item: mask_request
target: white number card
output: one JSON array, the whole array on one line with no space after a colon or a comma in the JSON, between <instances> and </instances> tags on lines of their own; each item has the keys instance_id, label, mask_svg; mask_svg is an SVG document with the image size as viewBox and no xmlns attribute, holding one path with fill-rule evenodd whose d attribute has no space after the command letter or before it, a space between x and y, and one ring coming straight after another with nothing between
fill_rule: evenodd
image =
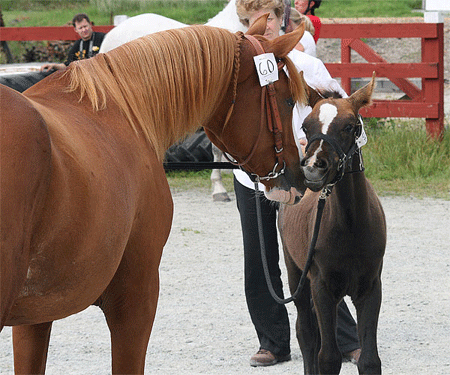
<instances>
[{"instance_id":1,"label":"white number card","mask_svg":"<svg viewBox=\"0 0 450 375\"><path fill-rule=\"evenodd\" d=\"M255 64L258 74L261 87L271 83L272 83L278 80L278 70L277 63L275 57L273 53L267 53L255 56L254 57Z\"/></svg>"},{"instance_id":2,"label":"white number card","mask_svg":"<svg viewBox=\"0 0 450 375\"><path fill-rule=\"evenodd\" d=\"M361 125L361 133L360 135L356 140L357 147L361 149L366 143L367 145L368 138L367 140L367 135L364 129L364 124L361 116L359 116L359 120Z\"/></svg>"}]
</instances>

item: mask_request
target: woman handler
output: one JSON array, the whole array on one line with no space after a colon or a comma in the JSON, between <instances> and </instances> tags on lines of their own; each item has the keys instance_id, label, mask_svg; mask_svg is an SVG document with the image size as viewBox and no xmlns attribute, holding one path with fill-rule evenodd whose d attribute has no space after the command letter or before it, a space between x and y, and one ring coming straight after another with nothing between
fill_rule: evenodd
<instances>
[{"instance_id":1,"label":"woman handler","mask_svg":"<svg viewBox=\"0 0 450 375\"><path fill-rule=\"evenodd\" d=\"M290 360L290 329L286 307L277 303L272 297L268 289L263 270L256 215L256 208L254 184L246 173L240 170L234 170L234 184L238 209L240 214L243 236L244 254L245 292L250 316L256 330L260 345L258 352L252 356L250 362L251 366L266 366ZM269 13L265 35L266 39L273 39L279 36L284 10L284 0L236 0L237 13L241 22L247 27L251 26L260 16ZM279 296L283 296L283 292L279 262L279 252L276 221L277 209L273 202L262 200L261 205L264 237L270 276L275 290ZM347 96L340 86L330 75L321 61L295 49L288 55L299 71L303 71L306 82L313 88L337 91L343 96ZM360 352L355 323L344 301L339 305L338 318L338 345L345 358L357 360ZM296 104L293 115L293 123L294 133L301 143L306 144L306 140L301 128L304 119L311 112L312 108Z\"/></svg>"}]
</instances>

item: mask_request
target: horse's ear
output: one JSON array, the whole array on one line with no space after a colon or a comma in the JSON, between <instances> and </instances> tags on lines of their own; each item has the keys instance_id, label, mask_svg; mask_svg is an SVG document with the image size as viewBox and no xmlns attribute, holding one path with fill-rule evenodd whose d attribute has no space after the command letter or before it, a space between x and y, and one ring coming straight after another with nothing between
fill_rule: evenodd
<instances>
[{"instance_id":1,"label":"horse's ear","mask_svg":"<svg viewBox=\"0 0 450 375\"><path fill-rule=\"evenodd\" d=\"M250 35L264 35L266 30L267 24L267 20L270 14L266 13L259 17L247 31L245 34Z\"/></svg>"},{"instance_id":2,"label":"horse's ear","mask_svg":"<svg viewBox=\"0 0 450 375\"><path fill-rule=\"evenodd\" d=\"M366 106L370 105L372 101L371 100L372 94L375 87L375 80L376 74L374 70L371 81L366 85L351 95L349 98L352 104L355 113L358 113L359 109Z\"/></svg>"},{"instance_id":3,"label":"horse's ear","mask_svg":"<svg viewBox=\"0 0 450 375\"><path fill-rule=\"evenodd\" d=\"M303 20L300 25L293 31L278 37L271 41L269 46L265 48L267 52L273 52L276 57L281 58L286 57L289 52L294 49L302 37L304 33L305 29L305 23Z\"/></svg>"}]
</instances>

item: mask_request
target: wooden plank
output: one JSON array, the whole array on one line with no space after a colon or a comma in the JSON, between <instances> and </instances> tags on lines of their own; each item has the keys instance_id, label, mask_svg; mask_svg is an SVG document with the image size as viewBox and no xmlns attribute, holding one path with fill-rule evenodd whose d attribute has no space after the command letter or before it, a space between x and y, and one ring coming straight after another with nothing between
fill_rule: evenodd
<instances>
[{"instance_id":1,"label":"wooden plank","mask_svg":"<svg viewBox=\"0 0 450 375\"><path fill-rule=\"evenodd\" d=\"M333 77L341 77L345 76L358 77L371 77L374 70L376 73L377 77L398 78L438 78L438 63L325 63L325 65Z\"/></svg>"},{"instance_id":2,"label":"wooden plank","mask_svg":"<svg viewBox=\"0 0 450 375\"><path fill-rule=\"evenodd\" d=\"M75 32L73 27L65 26L60 27L0 27L0 41L36 41L59 40L76 40L80 38L79 35ZM105 32L105 33L111 30L115 26L94 26L94 31Z\"/></svg>"},{"instance_id":3,"label":"wooden plank","mask_svg":"<svg viewBox=\"0 0 450 375\"><path fill-rule=\"evenodd\" d=\"M366 44L359 39L353 39L350 43L350 47L354 49L357 52L369 62L383 63L387 63L387 61L379 55L371 48ZM421 94L421 90L416 86L408 81L402 78L392 78L391 81L401 90L412 99L416 99L420 98Z\"/></svg>"},{"instance_id":4,"label":"wooden plank","mask_svg":"<svg viewBox=\"0 0 450 375\"><path fill-rule=\"evenodd\" d=\"M320 38L336 38L341 39L358 37L359 38L436 38L438 34L436 24L414 23L407 23L385 24L379 23L375 24L369 23L371 24L322 24Z\"/></svg>"},{"instance_id":5,"label":"wooden plank","mask_svg":"<svg viewBox=\"0 0 450 375\"><path fill-rule=\"evenodd\" d=\"M438 118L439 114L438 105L440 103L428 103L409 101L400 101L374 100L371 106L360 110L361 115L365 117L400 117L423 118Z\"/></svg>"}]
</instances>

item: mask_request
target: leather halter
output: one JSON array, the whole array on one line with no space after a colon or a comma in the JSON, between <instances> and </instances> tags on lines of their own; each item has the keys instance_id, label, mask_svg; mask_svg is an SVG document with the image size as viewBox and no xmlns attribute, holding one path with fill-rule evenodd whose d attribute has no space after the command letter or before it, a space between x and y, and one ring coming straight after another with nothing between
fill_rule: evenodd
<instances>
[{"instance_id":1,"label":"leather halter","mask_svg":"<svg viewBox=\"0 0 450 375\"><path fill-rule=\"evenodd\" d=\"M275 149L277 161L272 171L266 176L262 177L252 174L258 180L256 181L273 179L284 173L285 167L285 163L283 155L282 128L282 124L280 115L275 95L276 93L275 87L273 83L269 83L268 85L262 87L261 98L261 117L260 130L256 141L248 157L242 162L236 162L230 159L226 153L224 154L228 161L235 165L240 166L247 164L253 155L259 142L262 131L262 125L267 118L267 126L274 136ZM260 42L256 38L251 35L243 35L253 46L258 54L264 54L265 52ZM281 61L278 64L278 70L282 69L284 65ZM282 169L277 171L278 165L282 165ZM227 118L227 122L229 118L230 112ZM267 111L263 111L265 107Z\"/></svg>"}]
</instances>

